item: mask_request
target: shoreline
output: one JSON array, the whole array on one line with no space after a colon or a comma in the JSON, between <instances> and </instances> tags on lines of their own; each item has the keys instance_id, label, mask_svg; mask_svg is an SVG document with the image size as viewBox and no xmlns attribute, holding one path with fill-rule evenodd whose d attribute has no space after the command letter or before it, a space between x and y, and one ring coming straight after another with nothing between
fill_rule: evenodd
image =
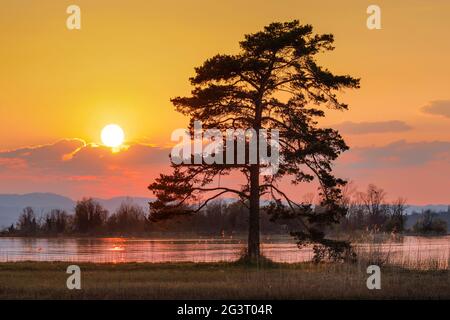
<instances>
[{"instance_id":1,"label":"shoreline","mask_svg":"<svg viewBox=\"0 0 450 320\"><path fill-rule=\"evenodd\" d=\"M112 238L135 239L147 239L151 240L151 238L164 239L177 236L181 241L183 236L188 236L201 238L206 237L210 237L220 239L246 238L248 236L244 233L235 233L223 235L219 233L178 232L172 232L168 233L160 232L159 233L137 234L122 235L114 234L62 234L56 235L52 234L42 235L17 235L0 234L0 239L3 238L44 239L78 239L76 238L85 239L107 239ZM393 238L391 237L406 237L410 236L415 237L433 238L450 236L450 233L443 234L435 233L396 233L394 234L385 232L375 233L357 232L359 233L340 234L336 234L336 238L355 237L368 237L366 236ZM268 233L260 235L262 240L265 237L271 237L288 238L296 241L293 237L288 234L274 233ZM356 242L355 239L352 240Z\"/></svg>"}]
</instances>

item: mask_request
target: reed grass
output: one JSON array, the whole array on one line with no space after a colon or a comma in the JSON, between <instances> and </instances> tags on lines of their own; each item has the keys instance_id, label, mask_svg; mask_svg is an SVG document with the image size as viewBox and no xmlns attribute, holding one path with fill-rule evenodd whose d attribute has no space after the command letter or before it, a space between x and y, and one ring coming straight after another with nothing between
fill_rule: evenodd
<instances>
[{"instance_id":1,"label":"reed grass","mask_svg":"<svg viewBox=\"0 0 450 320\"><path fill-rule=\"evenodd\" d=\"M7 299L450 299L449 270L413 270L395 266L383 265L381 278L382 286L381 290L367 290L366 281L369 276L366 272L367 262L361 259L356 263L323 263L319 264L307 263L288 264L272 263L250 266L240 263L166 263L160 264L138 263L114 264L80 264L82 275L82 290L67 290L66 285L66 269L69 263L55 262L30 262L0 263L0 299Z\"/></svg>"}]
</instances>

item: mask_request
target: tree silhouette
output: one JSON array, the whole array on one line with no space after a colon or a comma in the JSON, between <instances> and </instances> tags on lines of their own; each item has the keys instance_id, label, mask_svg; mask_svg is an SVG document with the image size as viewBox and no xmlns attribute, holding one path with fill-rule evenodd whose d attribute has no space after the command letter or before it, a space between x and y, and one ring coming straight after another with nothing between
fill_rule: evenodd
<instances>
[{"instance_id":1,"label":"tree silhouette","mask_svg":"<svg viewBox=\"0 0 450 320\"><path fill-rule=\"evenodd\" d=\"M27 207L22 210L21 216L20 214L17 224L17 226L20 232L25 235L32 235L36 234L39 228L39 226L38 221L33 209L31 207Z\"/></svg>"},{"instance_id":2,"label":"tree silhouette","mask_svg":"<svg viewBox=\"0 0 450 320\"><path fill-rule=\"evenodd\" d=\"M268 208L274 219L283 218L298 220L299 230L292 233L298 240L299 244L313 242L328 247L336 247L336 242L326 239L322 230L325 225L338 221L345 213L345 208L339 205L341 195L340 188L346 182L333 176L331 165L338 155L348 148L338 132L332 129L318 127L316 118L326 116L322 106L340 110L347 109L347 105L338 101L336 92L343 88L359 88L359 80L346 75L340 77L317 65L315 57L318 53L333 50L333 34L314 35L312 25L302 25L297 20L290 22L269 24L263 31L247 35L240 45L240 53L233 55L217 55L205 61L202 66L195 68L196 75L190 79L193 89L190 97L178 97L171 100L177 111L189 117L191 133L196 120L202 121L203 128L234 129L252 129L259 133L261 129L278 129L280 134L280 161L278 173L270 176L261 175L261 162L230 165L225 164L173 165L173 174L162 174L148 187L158 198L150 206L152 220L166 219L174 215L199 212L211 200L230 193L238 196L249 207L249 225L247 258L254 262L260 255L259 223L260 215L260 198L268 195L272 200ZM288 197L278 184L285 175L294 185L304 182L319 181L321 199L320 210L315 210L311 204L297 203ZM242 172L246 182L236 188L212 187L211 182L219 175L226 175L235 170ZM200 202L197 207L192 204Z\"/></svg>"},{"instance_id":3,"label":"tree silhouette","mask_svg":"<svg viewBox=\"0 0 450 320\"><path fill-rule=\"evenodd\" d=\"M75 208L74 223L74 228L76 232L85 233L94 232L98 232L105 223L106 219L108 215L108 211L101 206L101 204L91 198L84 198L81 200L77 201Z\"/></svg>"}]
</instances>

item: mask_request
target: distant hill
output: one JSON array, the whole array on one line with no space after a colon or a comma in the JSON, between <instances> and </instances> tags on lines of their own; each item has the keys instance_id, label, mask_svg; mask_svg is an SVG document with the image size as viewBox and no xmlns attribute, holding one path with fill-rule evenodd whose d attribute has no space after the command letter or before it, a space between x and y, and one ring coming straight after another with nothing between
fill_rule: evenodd
<instances>
[{"instance_id":1,"label":"distant hill","mask_svg":"<svg viewBox=\"0 0 450 320\"><path fill-rule=\"evenodd\" d=\"M11 225L11 224L16 222L19 215L23 208L29 206L34 208L37 214L56 208L64 209L68 211L73 209L74 205L74 201L69 198L55 194L49 193L31 193L22 195L14 194L0 194L0 228Z\"/></svg>"},{"instance_id":2,"label":"distant hill","mask_svg":"<svg viewBox=\"0 0 450 320\"><path fill-rule=\"evenodd\" d=\"M120 196L118 197L114 197L109 199L95 198L93 199L97 201L110 212L114 212L120 205L122 203L126 201L131 201L131 202L144 208L148 208L148 203L153 200L151 198L137 197Z\"/></svg>"},{"instance_id":3,"label":"distant hill","mask_svg":"<svg viewBox=\"0 0 450 320\"><path fill-rule=\"evenodd\" d=\"M73 206L74 201L70 198L55 194L51 193L30 193L28 194L19 195L17 194L0 194L0 206L10 207L25 206L30 205L38 207L42 207L55 206L66 208Z\"/></svg>"},{"instance_id":4,"label":"distant hill","mask_svg":"<svg viewBox=\"0 0 450 320\"><path fill-rule=\"evenodd\" d=\"M425 205L421 206L415 205L409 205L407 209L407 213L410 214L415 213L413 212L419 213L423 212L421 211L429 210L437 212L448 212L450 206L448 205L441 204L437 205L429 204L431 205Z\"/></svg>"},{"instance_id":5,"label":"distant hill","mask_svg":"<svg viewBox=\"0 0 450 320\"><path fill-rule=\"evenodd\" d=\"M52 193L31 193L21 195L17 194L0 194L0 228L8 226L16 222L18 217L22 210L24 208L28 206L33 208L38 216L52 209L63 209L71 213L77 202L67 197ZM119 196L107 199L93 198L97 201L110 212L114 212L120 205L120 204L128 199L134 203L147 209L148 203L153 200L151 198Z\"/></svg>"}]
</instances>

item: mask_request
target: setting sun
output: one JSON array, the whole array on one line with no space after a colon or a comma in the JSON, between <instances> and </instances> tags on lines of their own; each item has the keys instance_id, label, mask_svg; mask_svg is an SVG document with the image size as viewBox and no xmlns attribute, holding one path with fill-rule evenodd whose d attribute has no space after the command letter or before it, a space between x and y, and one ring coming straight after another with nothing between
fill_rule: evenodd
<instances>
[{"instance_id":1,"label":"setting sun","mask_svg":"<svg viewBox=\"0 0 450 320\"><path fill-rule=\"evenodd\" d=\"M101 135L101 139L103 144L109 147L116 148L123 144L124 138L124 132L121 127L115 124L109 124L102 129Z\"/></svg>"}]
</instances>

